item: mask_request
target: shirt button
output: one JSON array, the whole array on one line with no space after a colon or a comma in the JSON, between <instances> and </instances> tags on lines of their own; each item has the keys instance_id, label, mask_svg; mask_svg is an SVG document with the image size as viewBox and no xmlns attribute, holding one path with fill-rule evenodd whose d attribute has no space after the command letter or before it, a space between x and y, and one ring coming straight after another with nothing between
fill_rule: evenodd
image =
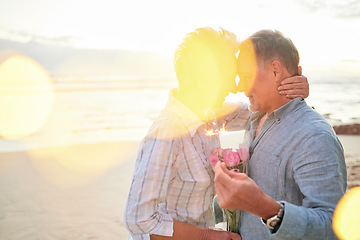
<instances>
[{"instance_id":1,"label":"shirt button","mask_svg":"<svg viewBox=\"0 0 360 240\"><path fill-rule=\"evenodd\" d=\"M278 118L276 120L278 124L280 122L280 118Z\"/></svg>"}]
</instances>

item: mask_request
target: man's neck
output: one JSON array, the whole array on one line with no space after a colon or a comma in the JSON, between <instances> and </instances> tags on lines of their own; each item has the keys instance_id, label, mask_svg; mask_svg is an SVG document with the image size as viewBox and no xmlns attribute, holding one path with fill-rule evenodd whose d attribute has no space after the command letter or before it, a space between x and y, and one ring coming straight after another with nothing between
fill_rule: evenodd
<instances>
[{"instance_id":1,"label":"man's neck","mask_svg":"<svg viewBox=\"0 0 360 240\"><path fill-rule=\"evenodd\" d=\"M288 98L284 95L281 95L278 91L277 89L280 85L281 80L278 80L274 89L273 93L272 93L273 95L271 103L272 103L270 107L265 112L268 114L283 106L292 100ZM282 80L286 78L292 76L286 72L286 74L280 78L282 79Z\"/></svg>"},{"instance_id":2,"label":"man's neck","mask_svg":"<svg viewBox=\"0 0 360 240\"><path fill-rule=\"evenodd\" d=\"M260 119L257 127L255 133L255 139L257 136L260 132L262 127L268 116L268 115L267 113L263 115Z\"/></svg>"},{"instance_id":3,"label":"man's neck","mask_svg":"<svg viewBox=\"0 0 360 240\"><path fill-rule=\"evenodd\" d=\"M278 100L276 101L274 101L274 103L269 110L266 111L267 114L269 114L273 112L277 109L278 109L286 104L292 100L290 99L289 99L284 96L280 96Z\"/></svg>"}]
</instances>

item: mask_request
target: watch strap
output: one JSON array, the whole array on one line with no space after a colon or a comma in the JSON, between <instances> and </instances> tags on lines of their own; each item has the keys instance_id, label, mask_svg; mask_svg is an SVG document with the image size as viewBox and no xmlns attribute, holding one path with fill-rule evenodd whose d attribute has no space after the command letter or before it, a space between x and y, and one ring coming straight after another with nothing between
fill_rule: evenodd
<instances>
[{"instance_id":1,"label":"watch strap","mask_svg":"<svg viewBox=\"0 0 360 240\"><path fill-rule=\"evenodd\" d=\"M278 228L279 228L283 218L284 214L284 203L280 202L277 202L280 204L280 208L277 214L277 215L274 216L266 220L265 220L261 218L261 221L263 224L274 232L276 232Z\"/></svg>"}]
</instances>

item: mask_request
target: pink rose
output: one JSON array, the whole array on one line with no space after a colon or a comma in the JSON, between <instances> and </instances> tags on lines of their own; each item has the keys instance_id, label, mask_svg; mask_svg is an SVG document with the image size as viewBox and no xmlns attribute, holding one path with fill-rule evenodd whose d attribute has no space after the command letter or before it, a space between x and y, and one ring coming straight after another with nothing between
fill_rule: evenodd
<instances>
[{"instance_id":1,"label":"pink rose","mask_svg":"<svg viewBox=\"0 0 360 240\"><path fill-rule=\"evenodd\" d=\"M218 147L219 148L214 148L211 153L211 155L218 156L216 157L221 157L222 155L223 149Z\"/></svg>"},{"instance_id":2,"label":"pink rose","mask_svg":"<svg viewBox=\"0 0 360 240\"><path fill-rule=\"evenodd\" d=\"M233 150L232 152L232 148L226 148L228 149L223 149L221 155L222 153L222 157L224 157L229 154L232 154Z\"/></svg>"},{"instance_id":3,"label":"pink rose","mask_svg":"<svg viewBox=\"0 0 360 240\"><path fill-rule=\"evenodd\" d=\"M212 153L209 157L209 161L212 168L213 170L214 168L217 163L218 161L219 163L219 160L218 155L214 155Z\"/></svg>"},{"instance_id":4,"label":"pink rose","mask_svg":"<svg viewBox=\"0 0 360 240\"><path fill-rule=\"evenodd\" d=\"M240 158L238 154L239 153L234 152L230 151L232 152L227 152L223 154L223 160L225 163L227 167L234 167L240 164Z\"/></svg>"},{"instance_id":5,"label":"pink rose","mask_svg":"<svg viewBox=\"0 0 360 240\"><path fill-rule=\"evenodd\" d=\"M233 167L238 165L240 161L239 157L237 153L233 152L231 148L226 148L228 149L223 149L222 155L223 159L222 159L225 163L227 167Z\"/></svg>"},{"instance_id":6,"label":"pink rose","mask_svg":"<svg viewBox=\"0 0 360 240\"><path fill-rule=\"evenodd\" d=\"M241 161L245 162L248 161L249 157L249 151L243 148L238 149L236 150L238 154L240 157Z\"/></svg>"}]
</instances>

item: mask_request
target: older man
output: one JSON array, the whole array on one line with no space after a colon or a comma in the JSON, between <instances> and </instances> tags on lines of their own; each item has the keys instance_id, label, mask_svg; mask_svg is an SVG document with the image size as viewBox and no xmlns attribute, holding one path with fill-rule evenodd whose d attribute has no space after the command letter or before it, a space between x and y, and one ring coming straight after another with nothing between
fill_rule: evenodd
<instances>
[{"instance_id":1,"label":"older man","mask_svg":"<svg viewBox=\"0 0 360 240\"><path fill-rule=\"evenodd\" d=\"M346 190L346 168L344 158L343 149L331 126L301 98L288 99L278 93L279 84L282 79L299 74L299 54L291 40L285 37L279 31L263 30L254 34L241 44L239 58L239 73L241 85L250 101L251 118L250 134L251 138L248 175L228 172L223 164L217 164L215 172L215 187L221 207L243 210L240 221L240 234L243 239L334 239L335 235L332 229L332 218L335 207Z\"/></svg>"}]
</instances>

